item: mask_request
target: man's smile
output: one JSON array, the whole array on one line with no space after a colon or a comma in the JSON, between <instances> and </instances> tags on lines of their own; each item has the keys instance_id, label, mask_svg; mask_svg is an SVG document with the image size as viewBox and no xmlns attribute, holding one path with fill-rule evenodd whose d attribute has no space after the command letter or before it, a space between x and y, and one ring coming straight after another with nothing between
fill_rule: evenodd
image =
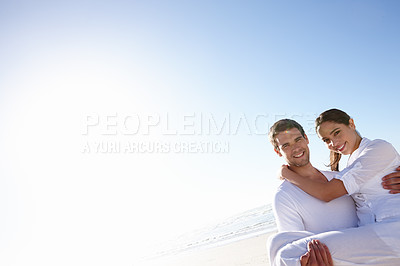
<instances>
[{"instance_id":1,"label":"man's smile","mask_svg":"<svg viewBox=\"0 0 400 266\"><path fill-rule=\"evenodd\" d=\"M305 152L303 151L297 154L293 155L294 158L299 158L303 156Z\"/></svg>"}]
</instances>

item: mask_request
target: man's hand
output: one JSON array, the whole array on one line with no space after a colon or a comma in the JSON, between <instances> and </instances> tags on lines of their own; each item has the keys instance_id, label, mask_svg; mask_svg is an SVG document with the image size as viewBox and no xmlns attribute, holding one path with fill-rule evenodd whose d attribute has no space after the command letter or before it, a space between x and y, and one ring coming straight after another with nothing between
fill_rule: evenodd
<instances>
[{"instance_id":1,"label":"man's hand","mask_svg":"<svg viewBox=\"0 0 400 266\"><path fill-rule=\"evenodd\" d=\"M330 252L327 246L319 241L320 240L311 240L308 244L308 252L305 254L300 258L301 266L333 266L333 260L332 260Z\"/></svg>"},{"instance_id":2,"label":"man's hand","mask_svg":"<svg viewBox=\"0 0 400 266\"><path fill-rule=\"evenodd\" d=\"M394 194L400 193L400 165L397 169L396 167L396 172L394 172L383 177L382 180L382 187L389 190L389 193Z\"/></svg>"}]
</instances>

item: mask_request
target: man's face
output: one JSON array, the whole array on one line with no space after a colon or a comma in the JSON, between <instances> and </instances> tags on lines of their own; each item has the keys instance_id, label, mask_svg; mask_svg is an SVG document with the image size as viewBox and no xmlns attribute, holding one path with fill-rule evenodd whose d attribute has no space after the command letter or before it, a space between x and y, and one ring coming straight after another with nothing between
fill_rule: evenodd
<instances>
[{"instance_id":1,"label":"man's face","mask_svg":"<svg viewBox=\"0 0 400 266\"><path fill-rule=\"evenodd\" d=\"M281 132L275 138L278 145L278 149L275 149L278 155L284 157L289 166L295 166L300 167L309 164L309 151L308 144L309 142L307 136L303 137L300 132L297 128L293 128L288 130Z\"/></svg>"}]
</instances>

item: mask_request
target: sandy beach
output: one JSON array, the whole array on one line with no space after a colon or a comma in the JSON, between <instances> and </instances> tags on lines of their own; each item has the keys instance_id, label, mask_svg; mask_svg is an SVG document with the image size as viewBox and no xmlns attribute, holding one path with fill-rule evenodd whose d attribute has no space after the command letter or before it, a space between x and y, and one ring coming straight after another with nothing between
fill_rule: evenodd
<instances>
[{"instance_id":1,"label":"sandy beach","mask_svg":"<svg viewBox=\"0 0 400 266\"><path fill-rule=\"evenodd\" d=\"M269 265L268 260L266 243L269 236L275 232L269 233L230 243L220 246L188 251L178 254L151 260L142 263L136 266L246 266L265 266Z\"/></svg>"}]
</instances>

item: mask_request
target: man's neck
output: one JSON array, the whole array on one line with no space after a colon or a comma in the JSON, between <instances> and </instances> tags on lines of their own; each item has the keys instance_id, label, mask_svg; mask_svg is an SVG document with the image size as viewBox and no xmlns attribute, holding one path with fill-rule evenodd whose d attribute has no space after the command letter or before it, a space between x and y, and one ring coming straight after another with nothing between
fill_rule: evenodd
<instances>
[{"instance_id":1,"label":"man's neck","mask_svg":"<svg viewBox=\"0 0 400 266\"><path fill-rule=\"evenodd\" d=\"M291 170L304 177L307 177L313 179L319 179L323 178L325 179L322 175L317 169L313 167L311 163L306 164L308 165L300 166L301 167L289 165L291 166L289 166Z\"/></svg>"}]
</instances>

